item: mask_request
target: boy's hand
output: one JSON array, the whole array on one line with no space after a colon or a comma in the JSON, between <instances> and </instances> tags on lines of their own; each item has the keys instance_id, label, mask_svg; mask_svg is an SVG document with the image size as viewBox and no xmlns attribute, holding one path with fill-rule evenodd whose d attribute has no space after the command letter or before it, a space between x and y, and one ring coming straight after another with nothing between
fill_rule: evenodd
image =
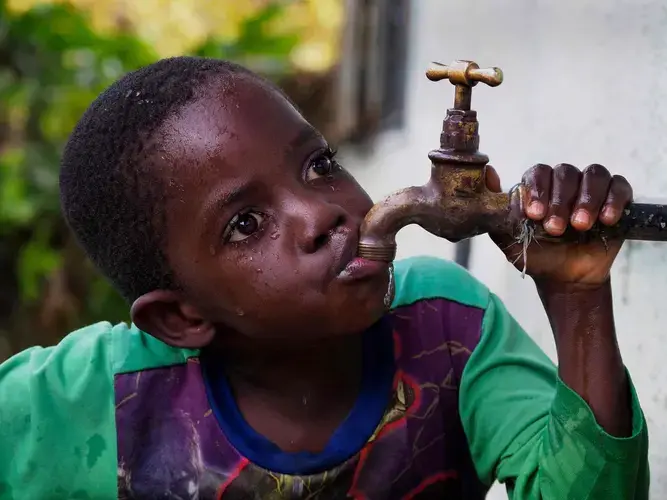
<instances>
[{"instance_id":1,"label":"boy's hand","mask_svg":"<svg viewBox=\"0 0 667 500\"><path fill-rule=\"evenodd\" d=\"M541 223L550 235L561 236L569 224L578 231L588 231L597 220L606 225L615 225L620 219L624 209L632 200L633 194L631 186L625 178L617 175L612 176L606 168L600 165L590 165L582 171L571 165L560 164L553 168L538 163L523 175L521 186L521 207L513 207L537 223ZM541 282L545 281L598 286L608 280L611 266L622 245L622 240L603 241L595 238L590 243L553 243L542 241L535 241L530 244L527 251L526 273ZM490 235L512 263L520 270L524 270L523 246L504 236ZM488 165L486 177L487 186L493 191L500 192L500 182L497 172Z\"/></svg>"}]
</instances>

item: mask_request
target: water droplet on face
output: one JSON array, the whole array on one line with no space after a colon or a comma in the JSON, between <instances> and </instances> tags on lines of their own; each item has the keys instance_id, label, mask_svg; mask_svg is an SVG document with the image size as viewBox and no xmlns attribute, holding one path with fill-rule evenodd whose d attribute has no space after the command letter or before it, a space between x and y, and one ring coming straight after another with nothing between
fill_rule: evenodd
<instances>
[{"instance_id":1,"label":"water droplet on face","mask_svg":"<svg viewBox=\"0 0 667 500\"><path fill-rule=\"evenodd\" d=\"M245 314L245 313L241 308L237 308L236 313L239 316L244 316Z\"/></svg>"},{"instance_id":2,"label":"water droplet on face","mask_svg":"<svg viewBox=\"0 0 667 500\"><path fill-rule=\"evenodd\" d=\"M263 272L262 269L259 268L255 271L258 273L262 273Z\"/></svg>"},{"instance_id":3,"label":"water droplet on face","mask_svg":"<svg viewBox=\"0 0 667 500\"><path fill-rule=\"evenodd\" d=\"M393 264L390 264L388 271L389 279L388 288L384 298L384 302L383 303L386 309L390 308L393 301L395 288L394 273L394 269Z\"/></svg>"},{"instance_id":4,"label":"water droplet on face","mask_svg":"<svg viewBox=\"0 0 667 500\"><path fill-rule=\"evenodd\" d=\"M276 232L270 235L270 237L272 240L276 240L280 237L280 233Z\"/></svg>"}]
</instances>

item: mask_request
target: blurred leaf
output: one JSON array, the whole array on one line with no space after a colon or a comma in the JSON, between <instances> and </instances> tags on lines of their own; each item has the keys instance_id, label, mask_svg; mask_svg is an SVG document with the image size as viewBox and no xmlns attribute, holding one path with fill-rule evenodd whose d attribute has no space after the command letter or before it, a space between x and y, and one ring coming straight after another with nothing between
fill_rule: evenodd
<instances>
[{"instance_id":1,"label":"blurred leaf","mask_svg":"<svg viewBox=\"0 0 667 500\"><path fill-rule=\"evenodd\" d=\"M277 35L272 33L270 28L272 23L284 13L284 6L278 3L268 3L264 8L244 21L240 28L238 38L231 43L222 43L212 39L206 40L194 53L200 56L222 58L238 61L253 70L268 76L282 75L290 69L290 55L299 42L298 34Z\"/></svg>"},{"instance_id":2,"label":"blurred leaf","mask_svg":"<svg viewBox=\"0 0 667 500\"><path fill-rule=\"evenodd\" d=\"M269 29L270 25L283 13L284 7L278 3L269 3L264 9L260 11L254 16L246 20L242 25L239 37L234 46L238 54L243 55L254 54L252 55L273 56L287 58L298 43L298 35L294 34L290 35L271 35Z\"/></svg>"},{"instance_id":3,"label":"blurred leaf","mask_svg":"<svg viewBox=\"0 0 667 500\"><path fill-rule=\"evenodd\" d=\"M50 245L51 232L47 226L41 225L35 232L32 239L25 245L20 254L18 266L21 288L22 300L29 302L34 301L40 297L42 284L47 277L62 264L62 259L60 253Z\"/></svg>"},{"instance_id":4,"label":"blurred leaf","mask_svg":"<svg viewBox=\"0 0 667 500\"><path fill-rule=\"evenodd\" d=\"M19 226L27 225L35 216L36 208L28 196L28 186L22 175L23 161L26 152L20 148L7 151L0 156L0 231L7 232L12 225Z\"/></svg>"}]
</instances>

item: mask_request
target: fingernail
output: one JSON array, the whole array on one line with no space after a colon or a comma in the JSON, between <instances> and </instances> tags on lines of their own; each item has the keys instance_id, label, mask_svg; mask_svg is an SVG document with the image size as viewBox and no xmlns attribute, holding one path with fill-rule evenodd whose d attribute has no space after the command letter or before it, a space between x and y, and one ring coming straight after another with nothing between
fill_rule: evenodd
<instances>
[{"instance_id":1,"label":"fingernail","mask_svg":"<svg viewBox=\"0 0 667 500\"><path fill-rule=\"evenodd\" d=\"M618 211L615 209L611 207L605 207L602 212L602 213L601 217L607 220L614 220L618 215Z\"/></svg>"},{"instance_id":2,"label":"fingernail","mask_svg":"<svg viewBox=\"0 0 667 500\"><path fill-rule=\"evenodd\" d=\"M550 232L557 232L559 233L564 231L565 225L562 219L558 217L552 216L544 223L545 229Z\"/></svg>"},{"instance_id":3,"label":"fingernail","mask_svg":"<svg viewBox=\"0 0 667 500\"><path fill-rule=\"evenodd\" d=\"M534 217L543 217L545 208L543 204L541 202L537 201L532 201L528 206L528 215Z\"/></svg>"},{"instance_id":4,"label":"fingernail","mask_svg":"<svg viewBox=\"0 0 667 500\"><path fill-rule=\"evenodd\" d=\"M573 217L573 222L583 226L587 226L590 222L590 217L587 211L582 209L577 211L576 211Z\"/></svg>"}]
</instances>

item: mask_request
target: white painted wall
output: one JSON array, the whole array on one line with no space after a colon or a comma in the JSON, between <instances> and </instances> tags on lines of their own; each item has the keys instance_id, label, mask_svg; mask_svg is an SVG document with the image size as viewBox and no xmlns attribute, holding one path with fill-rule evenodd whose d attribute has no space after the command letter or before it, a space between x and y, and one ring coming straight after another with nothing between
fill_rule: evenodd
<instances>
[{"instance_id":1,"label":"white painted wall","mask_svg":"<svg viewBox=\"0 0 667 500\"><path fill-rule=\"evenodd\" d=\"M519 180L522 173L534 163L568 162L582 167L596 161L629 178L641 198L667 198L667 0L469 0L463 1L421 0L413 2L412 42L408 71L407 129L382 137L377 152L366 158L345 154L348 166L376 199L402 186L425 183L429 172L428 151L437 146L444 112L453 102L453 87L447 83L431 83L422 75L432 59L447 63L454 59L471 59L483 66L498 66L505 71L505 82L494 90L479 84L473 92L473 107L479 114L482 149L501 173L505 189ZM614 281L617 324L623 354L633 376L649 423L651 443L652 499L667 499L667 425L661 425L667 415L667 362L667 309L663 304L667 294L667 244L629 243L616 263ZM472 272L500 295L515 316L552 357L555 352L548 324L531 282L520 277L485 236L473 242ZM424 253L453 258L453 246L411 226L399 235L399 257ZM502 489L494 489L489 498L505 498Z\"/></svg>"}]
</instances>

